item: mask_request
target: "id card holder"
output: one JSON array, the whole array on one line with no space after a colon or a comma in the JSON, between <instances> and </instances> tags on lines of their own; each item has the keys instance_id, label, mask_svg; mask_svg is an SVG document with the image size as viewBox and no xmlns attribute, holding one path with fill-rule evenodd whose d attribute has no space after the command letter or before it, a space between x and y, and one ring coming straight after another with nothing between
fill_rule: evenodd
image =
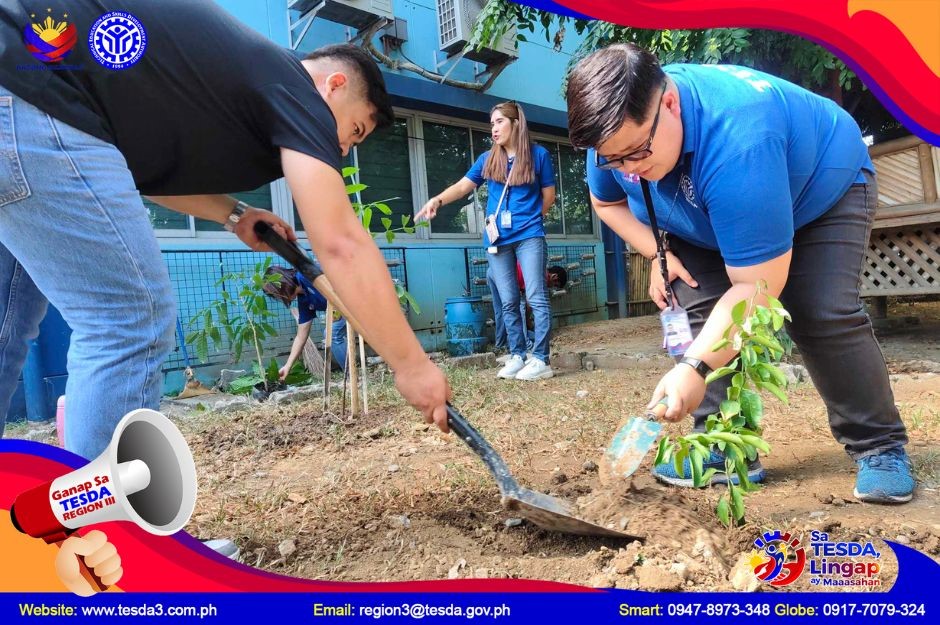
<instances>
[{"instance_id":1,"label":"id card holder","mask_svg":"<svg viewBox=\"0 0 940 625\"><path fill-rule=\"evenodd\" d=\"M496 224L495 215L486 216L485 225L485 230L488 239L491 245L494 245L499 236L499 230Z\"/></svg>"},{"instance_id":2,"label":"id card holder","mask_svg":"<svg viewBox=\"0 0 940 625\"><path fill-rule=\"evenodd\" d=\"M500 214L500 228L510 229L512 226L511 212L507 210L503 210Z\"/></svg>"},{"instance_id":3,"label":"id card holder","mask_svg":"<svg viewBox=\"0 0 940 625\"><path fill-rule=\"evenodd\" d=\"M692 343L693 339L687 313L684 309L677 305L673 308L668 308L662 311L660 315L663 331L665 348L671 357L681 357Z\"/></svg>"}]
</instances>

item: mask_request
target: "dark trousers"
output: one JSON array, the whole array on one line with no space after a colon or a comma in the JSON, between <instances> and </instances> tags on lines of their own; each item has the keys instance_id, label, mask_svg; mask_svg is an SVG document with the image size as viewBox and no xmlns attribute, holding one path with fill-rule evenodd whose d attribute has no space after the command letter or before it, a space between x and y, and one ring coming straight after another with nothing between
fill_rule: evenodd
<instances>
[{"instance_id":1,"label":"dark trousers","mask_svg":"<svg viewBox=\"0 0 940 625\"><path fill-rule=\"evenodd\" d=\"M877 185L874 177L866 174L867 184L854 184L835 206L819 218L796 231L788 280L780 299L793 318L786 329L802 355L806 367L827 408L831 432L854 460L906 444L907 435L894 401L883 354L874 336L871 323L860 298L860 275L869 240L877 198ZM731 286L720 252L700 248L671 235L669 246L700 285L693 289L678 279L672 285L679 302L688 312L693 334L697 336L717 301ZM694 414L696 430L703 431L707 415L717 412L720 402L725 399L730 376L709 385L703 403Z\"/></svg>"}]
</instances>

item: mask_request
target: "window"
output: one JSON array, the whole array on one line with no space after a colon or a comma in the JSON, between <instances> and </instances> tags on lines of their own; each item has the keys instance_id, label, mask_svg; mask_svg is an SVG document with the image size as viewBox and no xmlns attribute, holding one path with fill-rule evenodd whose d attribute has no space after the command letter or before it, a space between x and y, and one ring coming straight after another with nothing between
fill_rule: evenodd
<instances>
[{"instance_id":1,"label":"window","mask_svg":"<svg viewBox=\"0 0 940 625\"><path fill-rule=\"evenodd\" d=\"M542 142L541 144L550 152L552 165L554 169L556 189L556 199L544 221L544 227L547 235L564 235L563 203L560 192L561 186L559 181L561 168L559 162L559 158L558 145L554 143Z\"/></svg>"},{"instance_id":2,"label":"window","mask_svg":"<svg viewBox=\"0 0 940 625\"><path fill-rule=\"evenodd\" d=\"M558 147L560 164L556 172L556 190L558 197L555 203L561 206L564 216L565 233L569 235L594 235L593 217L586 178L586 152L574 150L571 146L559 143Z\"/></svg>"},{"instance_id":3,"label":"window","mask_svg":"<svg viewBox=\"0 0 940 625\"><path fill-rule=\"evenodd\" d=\"M474 161L482 154L491 149L493 143L491 135L488 131L473 129L472 134L473 157ZM476 204L480 215L484 214L486 205L488 200L488 185L482 185L476 189ZM481 232L482 226L476 232Z\"/></svg>"},{"instance_id":4,"label":"window","mask_svg":"<svg viewBox=\"0 0 940 625\"><path fill-rule=\"evenodd\" d=\"M215 222L196 218L182 213L177 212L152 202L146 198L142 198L145 206L148 210L151 223L155 230L162 231L160 235L193 237L196 232L224 232L223 226ZM245 202L253 207L269 210L273 210L271 190L271 185L265 185L252 191L230 194L234 198Z\"/></svg>"},{"instance_id":5,"label":"window","mask_svg":"<svg viewBox=\"0 0 940 625\"><path fill-rule=\"evenodd\" d=\"M556 191L556 200L545 220L546 235L594 235L593 219L586 179L585 169L586 165L585 153L574 150L570 145L544 141L539 141L552 155L552 162L555 169Z\"/></svg>"},{"instance_id":6,"label":"window","mask_svg":"<svg viewBox=\"0 0 940 625\"><path fill-rule=\"evenodd\" d=\"M427 177L428 197L433 197L464 176L473 163L470 141L470 130L467 128L425 121L423 127L425 172ZM469 196L442 206L431 224L432 233L471 233L475 228L471 229L471 223L475 223L473 196Z\"/></svg>"},{"instance_id":7,"label":"window","mask_svg":"<svg viewBox=\"0 0 940 625\"><path fill-rule=\"evenodd\" d=\"M400 226L402 215L412 218L414 211L407 118L396 118L392 127L374 132L356 151L359 181L369 187L360 194L362 203L384 202L392 209L393 215L388 215L392 220L393 228ZM376 214L369 228L374 232L384 232L384 228L379 218L386 216Z\"/></svg>"}]
</instances>

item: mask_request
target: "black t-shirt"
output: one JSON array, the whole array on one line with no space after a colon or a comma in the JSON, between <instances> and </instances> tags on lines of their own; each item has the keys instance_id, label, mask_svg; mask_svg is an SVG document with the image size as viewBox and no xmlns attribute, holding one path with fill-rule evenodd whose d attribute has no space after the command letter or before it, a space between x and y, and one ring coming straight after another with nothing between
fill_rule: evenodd
<instances>
[{"instance_id":1,"label":"black t-shirt","mask_svg":"<svg viewBox=\"0 0 940 625\"><path fill-rule=\"evenodd\" d=\"M169 195L236 192L254 189L281 176L280 146L308 154L339 170L342 161L335 120L298 58L238 21L221 7L207 0L54 0L27 6L20 0L0 0L0 83L11 92L65 123L114 144L123 154L142 194ZM122 70L108 69L96 60L89 49L89 32L101 15L114 11L128 12L137 18L146 32L146 49L137 63ZM24 41L24 28L47 18L76 25L77 42L61 63L71 69L48 70L56 64L46 64L31 56Z\"/></svg>"}]
</instances>

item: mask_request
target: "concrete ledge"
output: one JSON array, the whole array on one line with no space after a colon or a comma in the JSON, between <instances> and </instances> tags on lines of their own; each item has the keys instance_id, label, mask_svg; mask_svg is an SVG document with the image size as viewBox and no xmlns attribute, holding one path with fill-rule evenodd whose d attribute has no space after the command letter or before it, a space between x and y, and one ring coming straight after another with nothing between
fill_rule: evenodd
<instances>
[{"instance_id":1,"label":"concrete ledge","mask_svg":"<svg viewBox=\"0 0 940 625\"><path fill-rule=\"evenodd\" d=\"M483 353L473 354L463 356L444 359L444 364L451 367L460 368L471 368L475 369L496 367L497 363L496 357L493 352L487 352Z\"/></svg>"}]
</instances>

